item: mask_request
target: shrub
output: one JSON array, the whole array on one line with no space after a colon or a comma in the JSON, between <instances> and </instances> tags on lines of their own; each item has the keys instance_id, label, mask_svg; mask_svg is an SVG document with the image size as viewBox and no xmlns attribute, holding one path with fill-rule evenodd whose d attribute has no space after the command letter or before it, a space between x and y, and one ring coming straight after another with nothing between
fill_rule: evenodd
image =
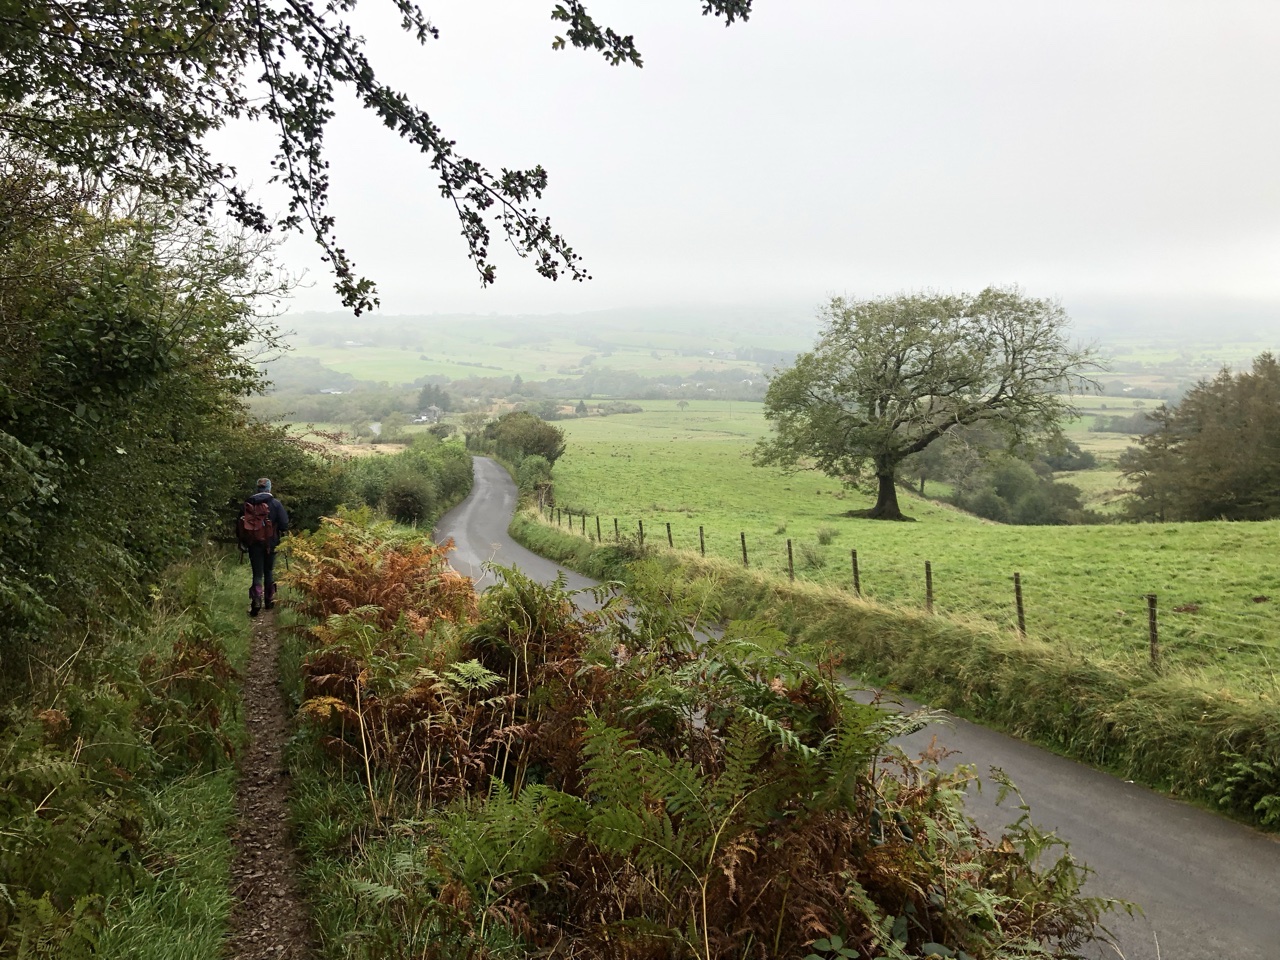
<instances>
[{"instance_id":1,"label":"shrub","mask_svg":"<svg viewBox=\"0 0 1280 960\"><path fill-rule=\"evenodd\" d=\"M368 456L352 460L346 466L347 482L353 502L362 503L369 506L377 506L382 503L392 469L392 458Z\"/></svg>"},{"instance_id":2,"label":"shrub","mask_svg":"<svg viewBox=\"0 0 1280 960\"><path fill-rule=\"evenodd\" d=\"M819 544L825 546L831 544L839 533L836 529L828 526L821 526L816 532L816 537Z\"/></svg>"},{"instance_id":3,"label":"shrub","mask_svg":"<svg viewBox=\"0 0 1280 960\"><path fill-rule=\"evenodd\" d=\"M962 501L961 505L966 509L979 516L1002 523L1008 522L1009 518L1008 506L1006 502L993 488L988 487L980 490L972 496Z\"/></svg>"},{"instance_id":4,"label":"shrub","mask_svg":"<svg viewBox=\"0 0 1280 960\"><path fill-rule=\"evenodd\" d=\"M522 460L517 470L516 481L521 494L527 496L533 496L550 488L552 477L552 466L544 457L534 454L526 457Z\"/></svg>"},{"instance_id":5,"label":"shrub","mask_svg":"<svg viewBox=\"0 0 1280 960\"><path fill-rule=\"evenodd\" d=\"M422 473L405 471L393 475L387 482L382 498L381 507L386 513L402 523L417 524L429 519L439 499L439 492L434 479Z\"/></svg>"},{"instance_id":6,"label":"shrub","mask_svg":"<svg viewBox=\"0 0 1280 960\"><path fill-rule=\"evenodd\" d=\"M798 543L797 547L802 567L809 569L817 569L825 566L827 562L825 554L817 545L803 541Z\"/></svg>"}]
</instances>

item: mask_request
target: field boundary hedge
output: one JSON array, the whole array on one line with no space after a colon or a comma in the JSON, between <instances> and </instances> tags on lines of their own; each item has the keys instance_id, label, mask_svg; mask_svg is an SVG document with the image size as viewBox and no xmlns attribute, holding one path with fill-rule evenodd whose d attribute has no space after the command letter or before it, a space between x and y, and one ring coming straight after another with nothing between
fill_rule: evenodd
<instances>
[{"instance_id":1,"label":"field boundary hedge","mask_svg":"<svg viewBox=\"0 0 1280 960\"><path fill-rule=\"evenodd\" d=\"M884 607L835 589L781 579L687 551L657 550L633 542L597 544L544 523L535 511L523 511L514 518L509 532L528 549L588 575L636 586L635 563L658 565L667 584L714 584L715 603L721 618L770 620L814 655L829 648L841 657L845 669L1065 755L1270 830L1280 830L1280 710L1268 697L1246 698L1154 671L1109 669L1079 659L1063 648L1030 638L1023 639L995 627Z\"/></svg>"}]
</instances>

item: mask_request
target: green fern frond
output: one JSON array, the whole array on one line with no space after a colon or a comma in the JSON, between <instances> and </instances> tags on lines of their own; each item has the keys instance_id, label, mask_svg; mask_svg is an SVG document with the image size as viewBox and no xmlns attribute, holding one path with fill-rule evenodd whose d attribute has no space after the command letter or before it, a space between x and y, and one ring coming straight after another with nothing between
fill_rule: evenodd
<instances>
[{"instance_id":1,"label":"green fern frond","mask_svg":"<svg viewBox=\"0 0 1280 960\"><path fill-rule=\"evenodd\" d=\"M445 679L469 692L488 692L503 682L503 677L487 668L476 659L451 664L444 672Z\"/></svg>"}]
</instances>

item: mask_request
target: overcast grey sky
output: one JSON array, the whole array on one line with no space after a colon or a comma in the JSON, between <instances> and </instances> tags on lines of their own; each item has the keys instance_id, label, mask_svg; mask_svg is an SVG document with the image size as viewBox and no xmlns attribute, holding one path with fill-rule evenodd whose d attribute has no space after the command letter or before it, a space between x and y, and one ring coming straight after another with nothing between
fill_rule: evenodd
<instances>
[{"instance_id":1,"label":"overcast grey sky","mask_svg":"<svg viewBox=\"0 0 1280 960\"><path fill-rule=\"evenodd\" d=\"M1280 300L1280 3L1226 1L758 0L751 21L730 27L699 13L699 0L592 0L595 18L637 38L646 66L613 68L584 50L551 51L553 0L426 0L424 7L442 35L424 50L396 31L392 17L359 21L386 76L416 97L461 149L493 169L544 164L552 185L540 207L583 256L595 279L585 284L544 281L510 251L500 254L497 286L481 290L452 215L422 158L351 104L331 129L333 205L346 249L379 284L384 313L552 312L677 303L816 303L831 293L878 295L906 288L976 288L989 283L1018 283L1029 293L1081 300L1181 297ZM338 309L311 242L292 241L284 252L290 266L309 269L314 288L300 291L294 309ZM230 139L246 173L267 176L241 130Z\"/></svg>"}]
</instances>

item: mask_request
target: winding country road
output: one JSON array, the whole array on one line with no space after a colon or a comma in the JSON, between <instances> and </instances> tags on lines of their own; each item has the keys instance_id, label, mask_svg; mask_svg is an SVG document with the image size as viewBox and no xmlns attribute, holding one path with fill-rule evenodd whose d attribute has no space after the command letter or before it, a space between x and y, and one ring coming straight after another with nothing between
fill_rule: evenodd
<instances>
[{"instance_id":1,"label":"winding country road","mask_svg":"<svg viewBox=\"0 0 1280 960\"><path fill-rule=\"evenodd\" d=\"M1140 905L1145 915L1115 918L1108 924L1116 935L1119 953L1109 947L1098 956L1146 960L1280 960L1280 840L966 721L951 719L914 735L904 744L911 750L923 749L936 733L939 744L957 752L954 761L1003 769L1021 789L1037 824L1069 840L1073 854L1097 871L1089 886L1092 894L1126 899ZM517 501L516 488L505 470L488 458L474 458L475 482L471 495L437 524L436 539L454 538L453 565L483 586L493 581L482 568L486 561L516 567L532 578L546 581L563 572L570 588L590 587L595 583L517 545L506 532ZM1017 817L1017 810L993 806L990 790L970 803L974 817L990 832Z\"/></svg>"}]
</instances>

